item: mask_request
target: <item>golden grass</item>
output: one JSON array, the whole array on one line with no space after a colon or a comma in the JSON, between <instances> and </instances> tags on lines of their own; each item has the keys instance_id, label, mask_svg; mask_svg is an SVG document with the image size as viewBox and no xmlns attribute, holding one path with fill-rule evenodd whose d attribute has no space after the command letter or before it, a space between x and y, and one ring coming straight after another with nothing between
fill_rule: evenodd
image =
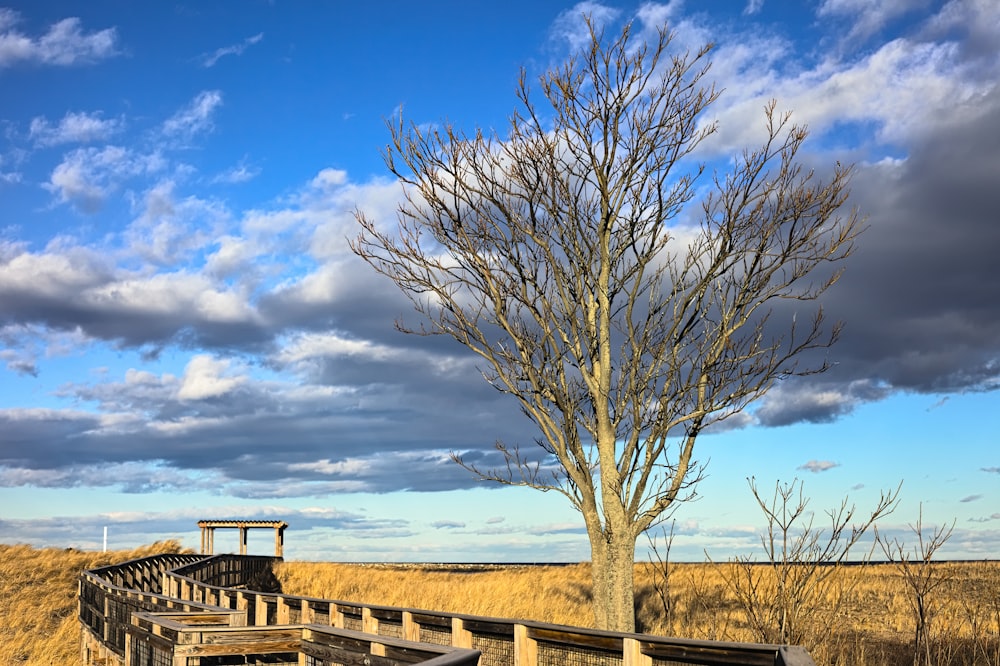
<instances>
[{"instance_id":1,"label":"golden grass","mask_svg":"<svg viewBox=\"0 0 1000 666\"><path fill-rule=\"evenodd\" d=\"M80 551L72 549L37 549L24 545L0 545L0 666L19 666L23 664L80 664L80 630L77 618L77 580L82 571L161 553L182 552L177 541L166 541L132 550L101 552Z\"/></svg>"},{"instance_id":2,"label":"golden grass","mask_svg":"<svg viewBox=\"0 0 1000 666\"><path fill-rule=\"evenodd\" d=\"M276 572L286 594L495 617L515 618L580 626L591 626L589 565L547 566L487 566L458 569L429 565L372 565L284 562ZM828 592L829 619L816 612L807 634L807 646L817 664L893 665L914 663L912 647L914 626L909 591L897 568L891 564L840 567ZM670 564L671 618L667 618L657 586L662 589L662 570L650 564L636 565L637 621L641 632L714 640L759 641L747 624L745 611L727 585L722 574L728 564L705 564ZM1000 562L930 564L945 581L929 599L933 614L931 629L934 664L1000 664ZM765 586L770 570L762 569ZM843 600L838 604L835 597L843 593Z\"/></svg>"},{"instance_id":3,"label":"golden grass","mask_svg":"<svg viewBox=\"0 0 1000 666\"><path fill-rule=\"evenodd\" d=\"M591 626L589 565L545 566L488 565L458 568L452 566L284 562L276 572L286 594L495 617L515 618L580 626ZM181 552L178 542L164 542L130 551L96 552L0 545L0 666L79 663L79 626L77 620L77 578L81 571L160 553ZM909 591L897 568L889 563L837 569L838 587L849 591L828 629L818 622L808 637L809 649L817 664L893 665L912 664L913 621ZM931 595L933 663L1000 666L1000 562L931 564L945 582ZM637 564L637 617L640 630L650 633L716 640L753 641L743 610L726 584L719 564L670 564L671 618L666 617L656 587L663 579L652 564Z\"/></svg>"}]
</instances>

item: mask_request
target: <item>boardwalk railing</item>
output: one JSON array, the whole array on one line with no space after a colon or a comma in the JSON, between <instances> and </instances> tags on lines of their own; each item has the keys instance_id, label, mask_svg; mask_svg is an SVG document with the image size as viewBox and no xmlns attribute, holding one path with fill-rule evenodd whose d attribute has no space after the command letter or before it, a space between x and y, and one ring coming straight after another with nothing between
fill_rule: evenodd
<instances>
[{"instance_id":1,"label":"boardwalk railing","mask_svg":"<svg viewBox=\"0 0 1000 666\"><path fill-rule=\"evenodd\" d=\"M681 665L816 666L802 647L695 640L613 632L533 622L294 596L262 590L273 577L271 567L278 558L229 555L160 555L82 573L80 581L80 620L83 627L82 656L84 664L125 666L209 666L242 663L292 664L308 666L345 665L384 666L420 663L429 666L562 666L677 666Z\"/></svg>"}]
</instances>

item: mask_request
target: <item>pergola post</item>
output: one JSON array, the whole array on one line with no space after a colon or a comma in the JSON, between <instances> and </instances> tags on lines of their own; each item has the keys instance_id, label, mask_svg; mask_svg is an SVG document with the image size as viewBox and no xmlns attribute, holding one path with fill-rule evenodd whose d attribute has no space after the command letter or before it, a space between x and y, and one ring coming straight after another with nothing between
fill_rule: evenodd
<instances>
[{"instance_id":1,"label":"pergola post","mask_svg":"<svg viewBox=\"0 0 1000 666\"><path fill-rule=\"evenodd\" d=\"M282 524L280 525L275 525L275 557L283 557L284 531L287 525Z\"/></svg>"},{"instance_id":2,"label":"pergola post","mask_svg":"<svg viewBox=\"0 0 1000 666\"><path fill-rule=\"evenodd\" d=\"M239 555L247 555L248 530L254 528L272 528L275 532L275 557L283 557L284 531L289 525L283 521L235 520L200 520L197 525L201 528L201 554L214 554L214 533L217 528L234 528L238 530L239 548Z\"/></svg>"}]
</instances>

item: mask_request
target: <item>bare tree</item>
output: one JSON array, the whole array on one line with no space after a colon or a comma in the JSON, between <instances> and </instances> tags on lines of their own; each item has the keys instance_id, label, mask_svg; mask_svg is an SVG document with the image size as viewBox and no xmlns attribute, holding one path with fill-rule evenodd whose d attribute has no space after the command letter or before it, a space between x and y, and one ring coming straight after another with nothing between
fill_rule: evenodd
<instances>
[{"instance_id":1,"label":"bare tree","mask_svg":"<svg viewBox=\"0 0 1000 666\"><path fill-rule=\"evenodd\" d=\"M848 255L861 228L855 211L839 217L851 169L837 165L828 183L803 170L795 158L808 133L769 105L765 110L767 138L760 148L742 153L730 175L718 176L693 223L679 217L696 196L695 181L704 168L692 163L691 152L716 128L698 125L703 111L718 97L714 87L703 85L709 46L696 53L670 54L671 33L662 28L655 39L639 44L628 25L611 40L589 21L591 44L565 63L540 77L539 107L522 72L506 137L478 129L470 135L448 125L426 130L395 119L384 159L406 193L395 226L385 228L359 210L360 234L351 248L410 297L423 323L404 332L450 335L482 358L484 376L495 388L512 396L539 430L537 458L524 454L515 444L496 443L507 464L487 470L454 458L484 479L562 493L582 515L591 545L596 623L603 628L631 631L634 626L633 570L636 539L691 493L703 469L693 457L696 440L706 427L741 411L782 377L825 369L824 363L802 368L795 361L803 352L832 345L840 327L827 327L819 307L779 326L768 317L777 300L814 300L839 277L838 262Z\"/></svg>"}]
</instances>

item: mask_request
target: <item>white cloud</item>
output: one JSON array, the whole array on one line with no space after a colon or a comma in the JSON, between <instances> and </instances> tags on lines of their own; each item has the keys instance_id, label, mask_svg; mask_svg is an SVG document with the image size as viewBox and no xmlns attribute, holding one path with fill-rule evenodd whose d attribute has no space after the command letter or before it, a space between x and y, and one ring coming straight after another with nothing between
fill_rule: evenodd
<instances>
[{"instance_id":1,"label":"white cloud","mask_svg":"<svg viewBox=\"0 0 1000 666\"><path fill-rule=\"evenodd\" d=\"M956 109L983 96L994 84L977 82L964 77L956 45L951 43L925 43L896 38L857 61L847 62L828 59L789 78L776 71L781 59L768 58L766 68L751 57L759 49L743 49L739 45L719 47L711 74L716 83L727 91L709 112L719 121L719 132L702 145L713 152L729 152L759 143L765 135L762 109L770 99L778 99L778 110L793 110L793 122L808 125L815 136L846 122L871 123L875 129L875 137L881 142L905 142L954 116Z\"/></svg>"},{"instance_id":2,"label":"white cloud","mask_svg":"<svg viewBox=\"0 0 1000 666\"><path fill-rule=\"evenodd\" d=\"M84 34L79 17L67 18L54 23L45 34L38 37L30 37L12 29L21 20L17 13L9 9L0 9L0 68L12 66L20 62L36 63L65 66L92 62L116 55L116 30L112 28Z\"/></svg>"},{"instance_id":3,"label":"white cloud","mask_svg":"<svg viewBox=\"0 0 1000 666\"><path fill-rule=\"evenodd\" d=\"M67 143L85 143L106 140L121 128L122 123L118 120L104 120L99 111L91 114L69 112L55 125L50 124L48 120L43 117L36 117L30 122L29 137L41 146L50 146Z\"/></svg>"},{"instance_id":4,"label":"white cloud","mask_svg":"<svg viewBox=\"0 0 1000 666\"><path fill-rule=\"evenodd\" d=\"M254 242L245 238L226 235L216 239L215 243L218 249L207 257L205 267L206 272L214 276L223 278L234 274L252 272L254 268L254 260L259 253L260 249Z\"/></svg>"},{"instance_id":5,"label":"white cloud","mask_svg":"<svg viewBox=\"0 0 1000 666\"><path fill-rule=\"evenodd\" d=\"M201 91L188 105L166 120L163 125L163 133L169 136L184 138L189 138L196 134L213 129L212 116L216 109L222 105L222 94L219 90Z\"/></svg>"},{"instance_id":6,"label":"white cloud","mask_svg":"<svg viewBox=\"0 0 1000 666\"><path fill-rule=\"evenodd\" d=\"M248 167L245 163L241 163L225 171L218 174L211 179L212 184L237 184L247 182L260 174L260 168Z\"/></svg>"},{"instance_id":7,"label":"white cloud","mask_svg":"<svg viewBox=\"0 0 1000 666\"><path fill-rule=\"evenodd\" d=\"M67 252L55 252L31 253L22 251L10 252L6 258L0 258L0 293L31 293L36 300L47 296L57 298L67 293L101 284L107 278L108 266L97 253L82 249Z\"/></svg>"},{"instance_id":8,"label":"white cloud","mask_svg":"<svg viewBox=\"0 0 1000 666\"><path fill-rule=\"evenodd\" d=\"M288 470L294 472L312 472L320 474L333 476L340 475L357 475L362 476L371 471L372 467L371 460L362 458L352 458L343 460L333 461L329 459L324 459L313 462L301 463L293 463L288 465Z\"/></svg>"},{"instance_id":9,"label":"white cloud","mask_svg":"<svg viewBox=\"0 0 1000 666\"><path fill-rule=\"evenodd\" d=\"M146 278L125 278L105 284L81 294L80 299L88 305L110 314L128 312L135 314L175 316L186 320L195 316L207 322L228 323L252 321L256 316L251 307L239 293L217 290L205 276L176 272L178 273L159 274Z\"/></svg>"},{"instance_id":10,"label":"white cloud","mask_svg":"<svg viewBox=\"0 0 1000 666\"><path fill-rule=\"evenodd\" d=\"M61 163L53 169L49 182L43 186L57 196L61 202L72 204L83 212L94 213L100 208L111 190L127 179L135 176L153 173L165 168L165 162L159 154L144 155L127 148L116 146L107 146L100 149L91 147L73 150L65 155Z\"/></svg>"},{"instance_id":11,"label":"white cloud","mask_svg":"<svg viewBox=\"0 0 1000 666\"><path fill-rule=\"evenodd\" d=\"M211 54L203 57L202 63L204 67L209 68L214 66L218 60L227 55L240 55L250 46L260 42L263 38L263 32L247 38L241 43L234 45L219 48Z\"/></svg>"},{"instance_id":12,"label":"white cloud","mask_svg":"<svg viewBox=\"0 0 1000 666\"><path fill-rule=\"evenodd\" d=\"M191 491L197 488L214 489L226 481L220 474L213 472L201 472L197 474L156 463L130 461L121 463L107 463L96 465L77 465L54 469L32 469L12 467L0 467L0 487L32 486L42 488L93 487L117 486L124 492L149 492L165 489ZM103 514L104 519L112 523L141 521L146 514L122 511Z\"/></svg>"},{"instance_id":13,"label":"white cloud","mask_svg":"<svg viewBox=\"0 0 1000 666\"><path fill-rule=\"evenodd\" d=\"M806 463L798 467L797 469L809 471L813 473L817 473L824 472L839 466L839 463L826 460L811 460Z\"/></svg>"},{"instance_id":14,"label":"white cloud","mask_svg":"<svg viewBox=\"0 0 1000 666\"><path fill-rule=\"evenodd\" d=\"M215 233L213 227L217 228L224 224L228 214L226 209L219 204L192 196L178 198L175 194L175 183L171 180L164 180L147 190L142 199L140 215L128 228L124 236L130 252L158 265L174 265L192 253L201 250Z\"/></svg>"},{"instance_id":15,"label":"white cloud","mask_svg":"<svg viewBox=\"0 0 1000 666\"><path fill-rule=\"evenodd\" d=\"M318 173L311 182L312 187L319 189L328 189L342 185L347 182L347 171L330 168L325 168Z\"/></svg>"},{"instance_id":16,"label":"white cloud","mask_svg":"<svg viewBox=\"0 0 1000 666\"><path fill-rule=\"evenodd\" d=\"M597 27L611 22L621 11L591 0L585 0L564 11L555 19L550 30L550 37L553 41L566 43L573 53L588 44L590 40L588 30L585 23L585 18L589 17Z\"/></svg>"},{"instance_id":17,"label":"white cloud","mask_svg":"<svg viewBox=\"0 0 1000 666\"><path fill-rule=\"evenodd\" d=\"M359 357L372 360L387 361L399 356L402 352L398 349L364 340L350 339L335 333L305 333L299 335L282 346L282 350L275 359L281 362L294 364L317 358Z\"/></svg>"},{"instance_id":18,"label":"white cloud","mask_svg":"<svg viewBox=\"0 0 1000 666\"><path fill-rule=\"evenodd\" d=\"M817 11L817 16L821 19L828 19L832 17L845 17L850 19L853 24L846 39L864 39L879 31L894 19L914 10L918 9L927 4L927 0L882 0L875 2L868 0L823 0Z\"/></svg>"},{"instance_id":19,"label":"white cloud","mask_svg":"<svg viewBox=\"0 0 1000 666\"><path fill-rule=\"evenodd\" d=\"M230 375L230 362L226 360L217 360L208 355L196 355L190 360L185 369L177 395L178 400L199 400L223 396L246 382L247 377Z\"/></svg>"},{"instance_id":20,"label":"white cloud","mask_svg":"<svg viewBox=\"0 0 1000 666\"><path fill-rule=\"evenodd\" d=\"M777 426L800 422L822 423L831 421L840 416L851 413L858 405L883 399L889 394L889 387L874 380L862 379L843 384L805 384L792 379L773 387L758 403L752 414L760 425Z\"/></svg>"}]
</instances>

